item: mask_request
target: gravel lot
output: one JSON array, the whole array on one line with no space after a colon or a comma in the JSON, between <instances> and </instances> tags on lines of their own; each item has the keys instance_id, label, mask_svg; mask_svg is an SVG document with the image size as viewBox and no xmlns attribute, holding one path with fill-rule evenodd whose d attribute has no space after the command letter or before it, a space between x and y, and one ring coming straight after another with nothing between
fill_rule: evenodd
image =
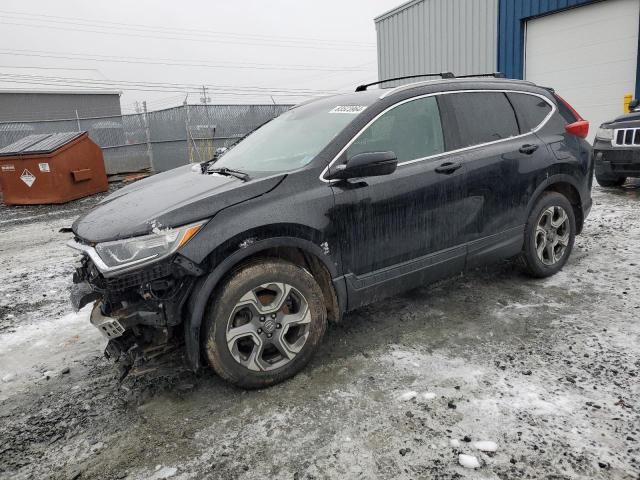
<instances>
[{"instance_id":1,"label":"gravel lot","mask_svg":"<svg viewBox=\"0 0 640 480\"><path fill-rule=\"evenodd\" d=\"M0 207L0 478L185 479L189 478L254 479L274 478L295 479L351 478L497 479L639 479L640 474L640 181L618 190L594 188L594 209L565 269L546 281L529 279L507 262L378 303L350 314L341 325L331 326L317 356L300 376L268 390L247 392L230 387L207 370L196 376L182 368L180 358L169 358L157 371L128 380L118 389L114 368L102 358L103 340L88 323L88 311L72 314L67 299L76 254L63 245L70 235L57 232L97 201L97 197L55 207ZM475 470L460 465L460 454L472 455L481 465Z\"/></svg>"}]
</instances>

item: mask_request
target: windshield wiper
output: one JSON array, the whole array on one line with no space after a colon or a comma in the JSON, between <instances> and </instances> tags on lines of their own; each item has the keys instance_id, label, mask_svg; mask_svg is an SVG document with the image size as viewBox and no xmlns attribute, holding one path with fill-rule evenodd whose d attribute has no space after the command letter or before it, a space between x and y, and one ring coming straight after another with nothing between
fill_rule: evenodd
<instances>
[{"instance_id":1,"label":"windshield wiper","mask_svg":"<svg viewBox=\"0 0 640 480\"><path fill-rule=\"evenodd\" d=\"M247 182L250 178L248 174L244 172L238 170L232 169L225 167L218 168L208 168L205 173L216 173L221 175L232 176L239 179Z\"/></svg>"}]
</instances>

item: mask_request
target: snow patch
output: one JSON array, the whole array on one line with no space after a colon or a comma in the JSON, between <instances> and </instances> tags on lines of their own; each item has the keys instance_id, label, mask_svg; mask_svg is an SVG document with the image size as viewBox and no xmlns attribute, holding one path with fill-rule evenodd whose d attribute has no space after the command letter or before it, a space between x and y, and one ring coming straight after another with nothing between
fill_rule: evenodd
<instances>
[{"instance_id":1,"label":"snow patch","mask_svg":"<svg viewBox=\"0 0 640 480\"><path fill-rule=\"evenodd\" d=\"M160 480L168 478L174 476L177 472L177 467L162 467L158 465L154 474L149 477L148 476L149 480Z\"/></svg>"},{"instance_id":2,"label":"snow patch","mask_svg":"<svg viewBox=\"0 0 640 480\"><path fill-rule=\"evenodd\" d=\"M88 305L77 313L73 313L51 320L46 320L31 324L22 325L14 332L0 334L0 378L11 378L10 387L4 388L0 394L0 401L6 399L26 383L43 380L47 375L52 378L60 376L56 374L76 359L89 354L95 355L104 345L104 341L97 329L90 324L89 317L92 306Z\"/></svg>"},{"instance_id":3,"label":"snow patch","mask_svg":"<svg viewBox=\"0 0 640 480\"><path fill-rule=\"evenodd\" d=\"M459 454L458 460L459 464L465 468L474 469L475 469L480 467L480 463L478 459L474 456L465 454Z\"/></svg>"},{"instance_id":4,"label":"snow patch","mask_svg":"<svg viewBox=\"0 0 640 480\"><path fill-rule=\"evenodd\" d=\"M413 399L417 397L417 392L413 391L407 391L398 397L399 400L402 401L408 401Z\"/></svg>"},{"instance_id":5,"label":"snow patch","mask_svg":"<svg viewBox=\"0 0 640 480\"><path fill-rule=\"evenodd\" d=\"M495 442L491 441L477 441L479 442L474 442L473 446L478 450L485 452L496 452L498 448L497 444Z\"/></svg>"},{"instance_id":6,"label":"snow patch","mask_svg":"<svg viewBox=\"0 0 640 480\"><path fill-rule=\"evenodd\" d=\"M425 400L431 400L435 398L436 398L436 394L432 392L425 392L420 396Z\"/></svg>"},{"instance_id":7,"label":"snow patch","mask_svg":"<svg viewBox=\"0 0 640 480\"><path fill-rule=\"evenodd\" d=\"M454 448L459 448L460 446L460 441L457 439L452 439L449 441L449 445Z\"/></svg>"},{"instance_id":8,"label":"snow patch","mask_svg":"<svg viewBox=\"0 0 640 480\"><path fill-rule=\"evenodd\" d=\"M489 397L470 399L474 408L480 409L488 415L500 415L507 411L526 411L532 414L560 416L569 415L581 403L575 396L563 395L548 391L542 386L512 378L508 382L503 379L498 381L495 387L506 394L500 398Z\"/></svg>"},{"instance_id":9,"label":"snow patch","mask_svg":"<svg viewBox=\"0 0 640 480\"><path fill-rule=\"evenodd\" d=\"M258 240L254 237L249 237L251 238L248 238L239 243L238 247L241 249L244 249L248 247L257 241Z\"/></svg>"},{"instance_id":10,"label":"snow patch","mask_svg":"<svg viewBox=\"0 0 640 480\"><path fill-rule=\"evenodd\" d=\"M443 371L447 372L447 383L464 384L471 388L475 387L480 379L485 375L485 370L461 358L452 358L437 352L429 354L397 345L392 345L389 352L381 356L381 362L389 364L391 368L397 369L402 373L409 373L415 375L416 379L413 388L426 388L434 386L433 379L440 378Z\"/></svg>"}]
</instances>

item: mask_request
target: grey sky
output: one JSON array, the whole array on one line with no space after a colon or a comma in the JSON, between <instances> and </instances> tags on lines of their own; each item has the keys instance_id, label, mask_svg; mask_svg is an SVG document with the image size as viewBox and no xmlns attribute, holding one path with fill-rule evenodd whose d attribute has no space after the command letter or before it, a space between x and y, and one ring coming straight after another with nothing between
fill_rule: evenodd
<instances>
[{"instance_id":1,"label":"grey sky","mask_svg":"<svg viewBox=\"0 0 640 480\"><path fill-rule=\"evenodd\" d=\"M377 79L374 17L400 4L402 0L334 0L312 1L275 0L213 1L200 0L166 1L138 1L114 0L107 2L88 1L4 0L0 7L0 88L27 88L31 89L78 88L89 80L116 82L116 89L124 91L121 101L124 111L132 111L135 101L147 100L151 109L180 104L188 92L190 102L199 103L201 94L196 92L197 85L210 85L209 97L212 103L236 103L271 102L270 93L276 90L274 100L280 103L295 102L321 91L348 90L358 83Z\"/></svg>"}]
</instances>

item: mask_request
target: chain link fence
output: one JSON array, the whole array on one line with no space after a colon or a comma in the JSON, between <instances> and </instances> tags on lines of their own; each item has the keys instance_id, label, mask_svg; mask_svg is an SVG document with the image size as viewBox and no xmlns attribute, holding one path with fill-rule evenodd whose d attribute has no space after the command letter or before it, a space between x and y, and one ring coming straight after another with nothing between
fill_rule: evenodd
<instances>
[{"instance_id":1,"label":"chain link fence","mask_svg":"<svg viewBox=\"0 0 640 480\"><path fill-rule=\"evenodd\" d=\"M185 105L178 107L151 112L108 117L0 123L0 148L10 144L30 134L88 131L91 138L102 148L108 175L146 170L157 172L165 171L178 166L210 159L218 147L229 146L252 130L289 109L292 105Z\"/></svg>"}]
</instances>

